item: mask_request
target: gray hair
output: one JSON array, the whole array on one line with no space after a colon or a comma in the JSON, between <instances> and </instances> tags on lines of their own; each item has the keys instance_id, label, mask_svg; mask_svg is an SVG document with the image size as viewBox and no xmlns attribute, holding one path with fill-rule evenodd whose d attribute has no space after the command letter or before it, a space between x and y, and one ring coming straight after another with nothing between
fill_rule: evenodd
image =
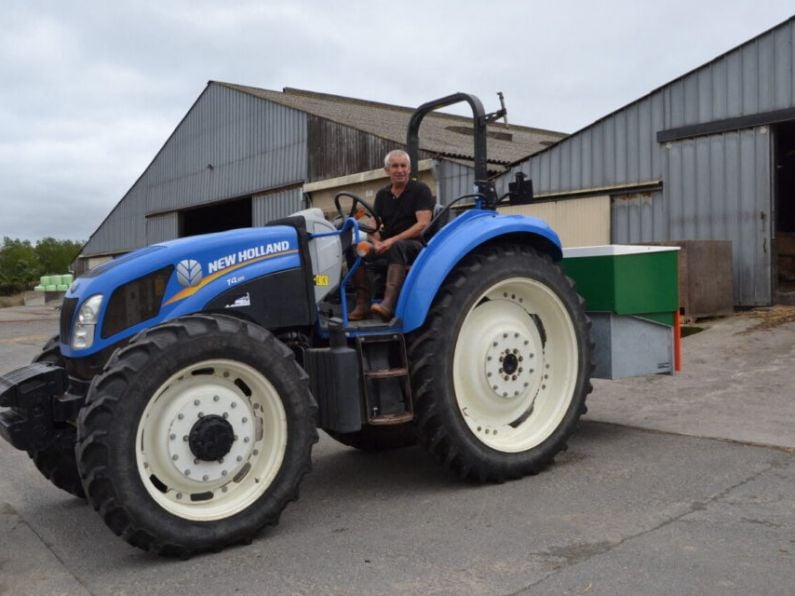
<instances>
[{"instance_id":1,"label":"gray hair","mask_svg":"<svg viewBox=\"0 0 795 596\"><path fill-rule=\"evenodd\" d=\"M411 161L409 156L407 152L401 149L396 149L391 151L385 156L384 161L384 167L388 169L390 165L391 159L398 156L405 157L408 161L409 169L411 166Z\"/></svg>"}]
</instances>

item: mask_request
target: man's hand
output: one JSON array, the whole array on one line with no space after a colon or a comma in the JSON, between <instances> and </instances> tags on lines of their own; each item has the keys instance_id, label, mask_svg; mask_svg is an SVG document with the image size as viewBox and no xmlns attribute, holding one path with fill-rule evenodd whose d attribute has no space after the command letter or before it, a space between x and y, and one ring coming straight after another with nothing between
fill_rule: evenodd
<instances>
[{"instance_id":1,"label":"man's hand","mask_svg":"<svg viewBox=\"0 0 795 596\"><path fill-rule=\"evenodd\" d=\"M377 240L379 239L372 238L372 241L376 254L379 255L386 253L391 247L394 243L395 239L393 238L389 238L383 241Z\"/></svg>"}]
</instances>

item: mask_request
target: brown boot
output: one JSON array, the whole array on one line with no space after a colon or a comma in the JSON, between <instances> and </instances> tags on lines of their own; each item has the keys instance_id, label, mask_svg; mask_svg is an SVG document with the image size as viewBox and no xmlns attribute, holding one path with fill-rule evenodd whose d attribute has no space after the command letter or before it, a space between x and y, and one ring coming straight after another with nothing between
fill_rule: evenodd
<instances>
[{"instance_id":1,"label":"brown boot","mask_svg":"<svg viewBox=\"0 0 795 596\"><path fill-rule=\"evenodd\" d=\"M400 264L389 264L387 271L387 275L385 292L383 300L379 304L375 304L371 307L371 311L381 317L383 321L388 321L392 319L394 308L401 288L405 278L406 272L405 266Z\"/></svg>"},{"instance_id":2,"label":"brown boot","mask_svg":"<svg viewBox=\"0 0 795 596\"><path fill-rule=\"evenodd\" d=\"M364 266L360 266L356 271L352 279L351 287L355 290L356 296L356 301L355 308L349 313L348 317L349 321L357 321L369 318L370 314L370 310L371 292Z\"/></svg>"}]
</instances>

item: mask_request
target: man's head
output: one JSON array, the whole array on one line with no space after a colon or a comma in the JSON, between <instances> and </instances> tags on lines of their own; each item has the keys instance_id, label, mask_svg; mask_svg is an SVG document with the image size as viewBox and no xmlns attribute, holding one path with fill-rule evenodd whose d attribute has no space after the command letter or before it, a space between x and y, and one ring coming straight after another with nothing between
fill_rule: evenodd
<instances>
[{"instance_id":1,"label":"man's head","mask_svg":"<svg viewBox=\"0 0 795 596\"><path fill-rule=\"evenodd\" d=\"M402 150L392 150L386 156L384 160L385 170L389 176L393 186L404 186L409 180L411 169L410 159L407 153Z\"/></svg>"}]
</instances>

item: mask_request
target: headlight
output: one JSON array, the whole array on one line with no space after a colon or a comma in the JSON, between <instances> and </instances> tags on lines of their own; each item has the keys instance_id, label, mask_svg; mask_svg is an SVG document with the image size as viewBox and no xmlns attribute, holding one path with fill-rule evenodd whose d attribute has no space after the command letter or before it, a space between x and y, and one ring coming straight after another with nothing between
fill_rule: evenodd
<instances>
[{"instance_id":1,"label":"headlight","mask_svg":"<svg viewBox=\"0 0 795 596\"><path fill-rule=\"evenodd\" d=\"M79 310L76 322L75 322L71 345L75 349L84 349L93 346L96 325L98 321L98 315L103 299L103 295L99 294L91 297L83 303Z\"/></svg>"}]
</instances>

